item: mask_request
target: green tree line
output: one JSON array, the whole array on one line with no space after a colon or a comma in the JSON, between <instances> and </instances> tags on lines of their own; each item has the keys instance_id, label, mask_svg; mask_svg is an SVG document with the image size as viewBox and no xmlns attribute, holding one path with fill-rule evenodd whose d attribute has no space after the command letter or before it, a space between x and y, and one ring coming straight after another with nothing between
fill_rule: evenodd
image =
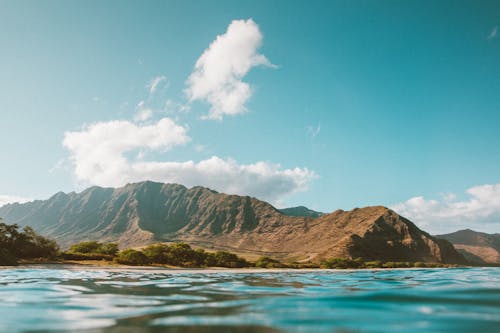
<instances>
[{"instance_id":1,"label":"green tree line","mask_svg":"<svg viewBox=\"0 0 500 333\"><path fill-rule=\"evenodd\" d=\"M71 246L68 251L62 253L63 259L78 260L102 260L112 260L117 263L129 265L144 265L155 264L185 267L219 267L238 268L251 266L250 263L234 254L226 251L208 252L202 249L194 249L189 245L185 243L163 244L164 243L150 245L140 250L136 249L126 249L119 252L117 243L103 243L93 241L89 242L84 242Z\"/></svg>"},{"instance_id":2,"label":"green tree line","mask_svg":"<svg viewBox=\"0 0 500 333\"><path fill-rule=\"evenodd\" d=\"M0 265L15 265L19 259L33 259L42 258L49 259L56 258L59 253L59 248L56 242L39 235L35 233L31 227L25 227L22 229L16 224L10 225L3 223L0 218Z\"/></svg>"}]
</instances>

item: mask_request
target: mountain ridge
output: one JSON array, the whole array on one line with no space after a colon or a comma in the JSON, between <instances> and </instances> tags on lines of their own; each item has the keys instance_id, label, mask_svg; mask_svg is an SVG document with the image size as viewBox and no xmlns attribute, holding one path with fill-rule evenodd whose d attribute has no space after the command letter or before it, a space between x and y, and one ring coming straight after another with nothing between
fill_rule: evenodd
<instances>
[{"instance_id":1,"label":"mountain ridge","mask_svg":"<svg viewBox=\"0 0 500 333\"><path fill-rule=\"evenodd\" d=\"M452 243L457 250L467 259L472 262L479 264L500 264L500 234L496 233L494 234L490 234L482 232L478 232L470 229L463 229L449 234L437 235L434 237L444 239Z\"/></svg>"},{"instance_id":2,"label":"mountain ridge","mask_svg":"<svg viewBox=\"0 0 500 333\"><path fill-rule=\"evenodd\" d=\"M0 207L0 214L7 222L31 226L40 233L56 239L64 247L76 242L85 240L118 241L121 246L140 246L155 242L179 240L210 248L221 248L270 255L290 260L319 260L330 257L360 257L373 260L416 261L431 261L447 263L464 263L463 259L447 241L436 239L390 209L380 206L357 208L350 211L339 210L319 217L287 216L270 204L249 196L228 195L199 186L188 188L182 185L151 182L141 182L114 188L91 187L79 193L57 193L47 200L40 200L24 204L12 204Z\"/></svg>"},{"instance_id":3,"label":"mountain ridge","mask_svg":"<svg viewBox=\"0 0 500 333\"><path fill-rule=\"evenodd\" d=\"M279 209L279 211L283 214L288 216L303 217L311 217L316 218L326 214L325 213L312 210L304 206L294 206L296 207L291 207Z\"/></svg>"}]
</instances>

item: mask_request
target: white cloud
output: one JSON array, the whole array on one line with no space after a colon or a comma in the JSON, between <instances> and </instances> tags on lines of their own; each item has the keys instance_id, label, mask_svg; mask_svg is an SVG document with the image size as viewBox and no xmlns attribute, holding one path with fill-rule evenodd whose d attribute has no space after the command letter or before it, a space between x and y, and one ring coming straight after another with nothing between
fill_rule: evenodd
<instances>
[{"instance_id":1,"label":"white cloud","mask_svg":"<svg viewBox=\"0 0 500 333\"><path fill-rule=\"evenodd\" d=\"M60 158L48 171L49 173L53 173L59 170L64 170L68 169L68 163L67 159L63 158Z\"/></svg>"},{"instance_id":2,"label":"white cloud","mask_svg":"<svg viewBox=\"0 0 500 333\"><path fill-rule=\"evenodd\" d=\"M74 165L76 178L97 185L110 186L122 185L130 180L130 165L124 154L137 149L162 150L167 150L175 146L187 143L190 139L187 134L187 128L178 125L169 118L163 118L155 124L142 126L137 125L128 121L119 121L101 122L86 126L81 131L71 132L65 132L63 144L71 153L70 158Z\"/></svg>"},{"instance_id":3,"label":"white cloud","mask_svg":"<svg viewBox=\"0 0 500 333\"><path fill-rule=\"evenodd\" d=\"M197 162L192 161L180 162L144 162L132 164L132 179L137 180L150 179L154 181L179 183L189 186L202 185L226 193L253 196L276 203L284 196L307 189L308 183L317 176L311 170L298 168L290 169L283 169L278 165L262 162L252 164L242 165L231 159L222 159L216 156Z\"/></svg>"},{"instance_id":4,"label":"white cloud","mask_svg":"<svg viewBox=\"0 0 500 333\"><path fill-rule=\"evenodd\" d=\"M134 117L134 121L138 122L142 122L147 120L151 118L153 114L153 111L150 109L141 109L143 110L139 110Z\"/></svg>"},{"instance_id":5,"label":"white cloud","mask_svg":"<svg viewBox=\"0 0 500 333\"><path fill-rule=\"evenodd\" d=\"M185 91L190 101L202 100L207 102L212 106L206 118L220 120L225 115L236 115L247 111L245 104L252 94L252 90L249 84L242 81L243 77L254 67L259 65L273 67L269 60L263 55L257 52L262 43L263 38L258 26L252 19L246 20L235 20L230 23L226 32L215 39L196 62L194 70L186 82L188 86Z\"/></svg>"},{"instance_id":6,"label":"white cloud","mask_svg":"<svg viewBox=\"0 0 500 333\"><path fill-rule=\"evenodd\" d=\"M402 203L396 204L391 207L397 212L415 222L424 229L434 233L449 232L455 231L459 229L468 228L490 232L498 232L500 225L500 184L484 185L472 187L466 190L468 197L466 200L458 200L454 194L445 194L441 200L430 199L426 199L422 196L414 197Z\"/></svg>"},{"instance_id":7,"label":"white cloud","mask_svg":"<svg viewBox=\"0 0 500 333\"><path fill-rule=\"evenodd\" d=\"M154 94L162 82L166 82L167 80L168 79L164 76L157 76L152 79L148 85L148 87L150 94Z\"/></svg>"},{"instance_id":8,"label":"white cloud","mask_svg":"<svg viewBox=\"0 0 500 333\"><path fill-rule=\"evenodd\" d=\"M10 203L16 203L14 202L23 203L28 202L34 200L32 199L17 196L7 195L0 195L0 207Z\"/></svg>"},{"instance_id":9,"label":"white cloud","mask_svg":"<svg viewBox=\"0 0 500 333\"><path fill-rule=\"evenodd\" d=\"M489 40L495 38L497 35L498 30L498 26L494 26L487 38Z\"/></svg>"},{"instance_id":10,"label":"white cloud","mask_svg":"<svg viewBox=\"0 0 500 333\"><path fill-rule=\"evenodd\" d=\"M179 183L189 186L201 185L226 193L249 195L276 202L289 194L306 189L309 182L316 177L315 173L305 168L283 169L279 165L264 162L242 165L231 159L222 159L216 156L200 161L172 162L142 161L143 154L139 153L135 159L129 157L133 151L146 149L151 151L164 150L187 143L190 139L187 134L187 128L176 124L170 118L164 118L154 125L142 126L126 121L101 122L86 126L80 131L66 132L63 144L70 152L70 158L73 163L75 176L84 183L103 186L121 186L127 183L148 180Z\"/></svg>"}]
</instances>

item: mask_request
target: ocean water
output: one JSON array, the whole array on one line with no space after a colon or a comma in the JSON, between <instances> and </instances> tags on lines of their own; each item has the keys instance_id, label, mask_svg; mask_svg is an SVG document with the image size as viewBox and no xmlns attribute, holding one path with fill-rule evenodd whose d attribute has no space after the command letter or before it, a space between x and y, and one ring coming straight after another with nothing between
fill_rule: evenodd
<instances>
[{"instance_id":1,"label":"ocean water","mask_svg":"<svg viewBox=\"0 0 500 333\"><path fill-rule=\"evenodd\" d=\"M243 271L198 271L83 269L57 266L53 268L0 269L0 332L7 332L197 332L430 332L500 332L500 268L464 268L442 269L326 271L247 272Z\"/></svg>"}]
</instances>

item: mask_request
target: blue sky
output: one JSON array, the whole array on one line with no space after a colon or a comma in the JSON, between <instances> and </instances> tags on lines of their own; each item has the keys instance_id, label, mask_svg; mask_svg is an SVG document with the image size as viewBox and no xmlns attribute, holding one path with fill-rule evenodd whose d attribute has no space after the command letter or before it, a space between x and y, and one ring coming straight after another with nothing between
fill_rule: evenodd
<instances>
[{"instance_id":1,"label":"blue sky","mask_svg":"<svg viewBox=\"0 0 500 333\"><path fill-rule=\"evenodd\" d=\"M0 145L0 204L18 198L46 198L58 191L78 191L90 185L114 186L147 178L209 186L225 192L255 195L281 206L304 205L323 212L379 204L393 207L428 230L437 232L466 227L499 232L500 214L500 39L500 4L494 1L184 1L0 1L0 6ZM117 157L98 165L97 158Z\"/></svg>"}]
</instances>

